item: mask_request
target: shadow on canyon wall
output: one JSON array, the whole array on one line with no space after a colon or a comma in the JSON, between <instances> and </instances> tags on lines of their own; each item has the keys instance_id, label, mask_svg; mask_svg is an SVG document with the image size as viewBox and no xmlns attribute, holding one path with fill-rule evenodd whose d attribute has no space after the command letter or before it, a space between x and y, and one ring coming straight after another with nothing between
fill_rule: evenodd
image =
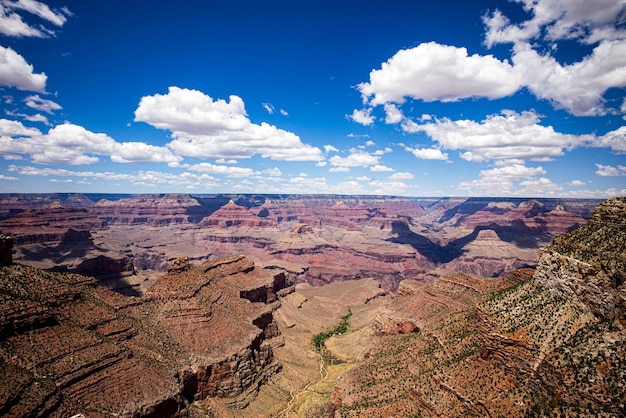
<instances>
[{"instance_id":1,"label":"shadow on canyon wall","mask_svg":"<svg viewBox=\"0 0 626 418\"><path fill-rule=\"evenodd\" d=\"M465 252L464 247L476 239L480 231L489 229L494 230L501 240L515 245L521 248L528 248L537 249L551 241L551 236L547 230L547 222L540 222L540 227L534 228L529 227L520 220L515 220L508 226L502 226L494 223L487 225L476 226L472 233L452 241L444 246L440 246L424 236L413 232L406 223L399 221L392 222L392 232L398 236L387 241L395 243L410 245L422 255L435 264L442 264L447 263L459 257Z\"/></svg>"}]
</instances>

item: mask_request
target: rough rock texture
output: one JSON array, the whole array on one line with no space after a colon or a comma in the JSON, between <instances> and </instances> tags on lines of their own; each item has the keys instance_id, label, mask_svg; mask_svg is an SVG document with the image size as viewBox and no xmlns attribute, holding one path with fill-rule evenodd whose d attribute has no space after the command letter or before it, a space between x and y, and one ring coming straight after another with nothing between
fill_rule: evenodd
<instances>
[{"instance_id":1,"label":"rough rock texture","mask_svg":"<svg viewBox=\"0 0 626 418\"><path fill-rule=\"evenodd\" d=\"M177 194L169 194L167 195L140 195L130 198L124 198L113 201L102 199L89 209L90 211L100 218L110 223L127 224L135 224L162 225L194 223L199 213L203 214L200 203L189 195Z\"/></svg>"},{"instance_id":2,"label":"rough rock texture","mask_svg":"<svg viewBox=\"0 0 626 418\"><path fill-rule=\"evenodd\" d=\"M609 199L596 208L589 223L556 239L542 253L535 273L528 269L511 273L490 282L460 275L440 278L429 284L407 281L400 283L395 301L379 314L384 318L410 318L420 331L408 334L383 333L366 361L341 377L336 384L332 402L339 416L527 416L616 417L626 416L626 331L623 320L623 279L626 248L626 198ZM530 210L542 212L541 206L533 202L527 205ZM446 297L446 292L457 292L455 297Z\"/></svg>"},{"instance_id":3,"label":"rough rock texture","mask_svg":"<svg viewBox=\"0 0 626 418\"><path fill-rule=\"evenodd\" d=\"M626 299L626 228L626 197L611 199L599 205L594 211L588 223L583 227L555 239L540 255L536 278L542 285L554 290L561 296L576 302L590 309L596 315L605 319L619 318L625 325Z\"/></svg>"},{"instance_id":4,"label":"rough rock texture","mask_svg":"<svg viewBox=\"0 0 626 418\"><path fill-rule=\"evenodd\" d=\"M107 226L105 222L89 213L87 209L66 207L57 202L48 205L23 211L7 219L0 221L0 230L13 237L16 246L39 243L56 243L77 241L90 237L89 231L99 229Z\"/></svg>"},{"instance_id":5,"label":"rough rock texture","mask_svg":"<svg viewBox=\"0 0 626 418\"><path fill-rule=\"evenodd\" d=\"M279 303L269 289L279 289L285 277L256 269L250 260L240 256L192 267L174 269L164 277L142 298L122 296L97 286L92 278L65 273L53 273L18 265L3 267L0 273L0 359L4 376L0 383L0 416L104 416L108 415L136 417L187 416L191 401L212 397L220 398L235 408L246 405L254 396L262 382L281 368L273 356L272 345L279 334L271 313ZM239 297L241 291L253 294L259 286L269 303L253 301Z\"/></svg>"},{"instance_id":6,"label":"rough rock texture","mask_svg":"<svg viewBox=\"0 0 626 418\"><path fill-rule=\"evenodd\" d=\"M16 227L15 261L47 268L60 265L72 269L86 259L102 255L118 261L122 255L131 260L136 273L165 272L176 258L186 255L195 263L237 254L247 254L265 266L286 267L295 281L319 285L341 280L352 280L374 277L388 290L395 290L403 279L428 281L454 270L489 277L497 277L510 269L535 265L540 248L550 242L554 235L566 232L586 222L590 209L599 202L594 200L473 198L432 199L370 196L273 195L233 195L195 196L179 195L89 196L96 203L66 212L49 204L52 197L32 200L13 195L0 196L0 213L4 201L8 210L4 222ZM22 225L20 210L30 212L32 224L42 226L30 231ZM35 215L34 202L45 202L48 206ZM60 204L66 209L71 202L67 196ZM73 199L87 204L88 199ZM96 222L89 227L88 219Z\"/></svg>"}]
</instances>

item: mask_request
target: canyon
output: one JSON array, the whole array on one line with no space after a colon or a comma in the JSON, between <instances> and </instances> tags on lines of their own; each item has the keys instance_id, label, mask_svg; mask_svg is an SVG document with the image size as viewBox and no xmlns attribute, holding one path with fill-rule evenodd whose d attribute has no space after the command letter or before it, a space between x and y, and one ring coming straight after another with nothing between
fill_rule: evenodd
<instances>
[{"instance_id":1,"label":"canyon","mask_svg":"<svg viewBox=\"0 0 626 418\"><path fill-rule=\"evenodd\" d=\"M0 198L0 313L0 357L5 375L0 390L0 413L4 416L237 416L244 417L341 416L625 416L626 392L626 198L591 200L490 198L442 199L358 196L174 195L7 195ZM346 322L340 333L329 333L341 320ZM326 336L318 349L311 342L321 334Z\"/></svg>"},{"instance_id":2,"label":"canyon","mask_svg":"<svg viewBox=\"0 0 626 418\"><path fill-rule=\"evenodd\" d=\"M14 261L35 267L93 275L104 287L134 295L142 295L176 258L185 256L198 263L238 254L246 254L260 266L284 270L294 282L321 285L336 281L375 278L388 290L395 290L403 279L428 280L456 271L487 277L496 277L511 269L534 266L540 248L556 236L584 224L599 200L492 198L417 198L361 196L279 195L81 195L6 195L0 196L0 230L14 238Z\"/></svg>"}]
</instances>

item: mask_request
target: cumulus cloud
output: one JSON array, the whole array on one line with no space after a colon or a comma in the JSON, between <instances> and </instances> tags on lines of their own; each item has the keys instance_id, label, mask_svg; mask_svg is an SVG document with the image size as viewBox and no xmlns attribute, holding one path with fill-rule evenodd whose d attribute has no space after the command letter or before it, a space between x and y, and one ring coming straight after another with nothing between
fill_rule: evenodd
<instances>
[{"instance_id":1,"label":"cumulus cloud","mask_svg":"<svg viewBox=\"0 0 626 418\"><path fill-rule=\"evenodd\" d=\"M622 0L600 0L596 2L584 2L577 0L515 0L523 6L531 18L520 23L513 23L498 9L483 17L486 29L485 44L489 47L502 43L513 43L511 60L501 60L491 55L469 54L466 48L440 44L435 42L423 43L411 48L400 50L369 75L369 81L358 84L364 103L370 107L354 113L352 117L372 125L371 107L385 106L385 122L393 125L404 121L401 110L397 105L403 104L407 98L424 101L453 102L470 98L496 99L511 96L525 86L536 98L547 100L557 109L563 109L576 116L593 116L619 111L624 112L624 104L618 109L607 109L605 95L610 89L626 87L626 30L623 23L626 15L626 3ZM564 40L595 45L590 54L576 62L563 64L548 52L538 52L540 47L548 51L546 44L558 49L557 42Z\"/></svg>"},{"instance_id":2,"label":"cumulus cloud","mask_svg":"<svg viewBox=\"0 0 626 418\"><path fill-rule=\"evenodd\" d=\"M626 126L622 126L617 129L613 131L608 132L603 135L598 137L594 137L590 144L590 146L602 148L611 148L614 152L622 154L626 152Z\"/></svg>"},{"instance_id":3,"label":"cumulus cloud","mask_svg":"<svg viewBox=\"0 0 626 418\"><path fill-rule=\"evenodd\" d=\"M336 155L329 159L330 164L335 167L370 167L375 165L379 163L380 156L374 155L364 151L353 149L347 157L343 157Z\"/></svg>"},{"instance_id":4,"label":"cumulus cloud","mask_svg":"<svg viewBox=\"0 0 626 418\"><path fill-rule=\"evenodd\" d=\"M622 165L615 166L596 164L597 170L595 173L596 175L604 177L615 176L626 176L626 166Z\"/></svg>"},{"instance_id":5,"label":"cumulus cloud","mask_svg":"<svg viewBox=\"0 0 626 418\"><path fill-rule=\"evenodd\" d=\"M517 24L513 23L498 10L482 18L486 26L485 43L488 47L501 43L514 43L512 60L516 69L521 72L524 84L538 98L549 100L557 108L561 108L577 116L601 115L606 113L603 96L611 88L618 88L626 86L626 31L623 26L626 4L623 0L599 0L595 2L583 2L576 0L517 0L532 18ZM534 40L545 40L550 41L571 40L588 44L598 43L590 55L578 62L563 66L553 57L548 54L539 54L534 44Z\"/></svg>"},{"instance_id":6,"label":"cumulus cloud","mask_svg":"<svg viewBox=\"0 0 626 418\"><path fill-rule=\"evenodd\" d=\"M432 160L441 160L448 161L448 154L441 151L442 150L431 148L422 148L416 149L408 147L405 147L405 150L411 152L415 157L419 159Z\"/></svg>"},{"instance_id":7,"label":"cumulus cloud","mask_svg":"<svg viewBox=\"0 0 626 418\"><path fill-rule=\"evenodd\" d=\"M539 124L540 116L534 112L528 111L520 113L512 111L506 111L499 115L491 115L481 122L470 120L461 120L453 121L448 119L438 120L432 123L418 124L404 127L413 132L421 131L427 134L445 149L456 150L467 150L460 155L466 161L480 162L495 160L528 159L544 161L563 154L563 150L587 143L594 139L591 135L580 136L556 132L551 126L543 126Z\"/></svg>"},{"instance_id":8,"label":"cumulus cloud","mask_svg":"<svg viewBox=\"0 0 626 418\"><path fill-rule=\"evenodd\" d=\"M231 95L228 102L222 99L215 100L199 91L174 87L170 87L166 95L157 94L142 98L135 112L135 121L145 122L157 128L171 131L173 139L167 146L178 155L201 158L249 158L255 155L276 160L297 161L319 161L324 159L320 149L303 143L297 135L263 122L259 125L251 122L247 116L243 100L237 96Z\"/></svg>"},{"instance_id":9,"label":"cumulus cloud","mask_svg":"<svg viewBox=\"0 0 626 418\"><path fill-rule=\"evenodd\" d=\"M390 180L409 180L414 178L414 176L412 173L406 172L397 172L390 176L389 177Z\"/></svg>"},{"instance_id":10,"label":"cumulus cloud","mask_svg":"<svg viewBox=\"0 0 626 418\"><path fill-rule=\"evenodd\" d=\"M579 39L586 43L593 43L603 39L614 39L626 37L626 32L621 25L626 7L624 1L606 0L597 0L593 2L589 2L574 0L515 0L521 3L526 12L533 16L530 19L515 25L498 10L482 17L487 29L485 37L485 44L489 47L499 43L519 43L538 38L545 30L545 35L548 40L573 39Z\"/></svg>"},{"instance_id":11,"label":"cumulus cloud","mask_svg":"<svg viewBox=\"0 0 626 418\"><path fill-rule=\"evenodd\" d=\"M371 108L368 108L359 110L354 109L352 114L347 117L355 122L365 126L369 126L373 124L376 118L371 114L373 109Z\"/></svg>"},{"instance_id":12,"label":"cumulus cloud","mask_svg":"<svg viewBox=\"0 0 626 418\"><path fill-rule=\"evenodd\" d=\"M486 195L486 194L502 196L509 195L523 195L542 184L548 185L549 180L544 178L537 179L538 176L542 176L546 174L546 170L541 167L529 167L519 164L514 165L499 167L487 170L481 170L479 173L479 179L461 182L458 186L458 188L465 191L470 194ZM542 195L544 194L541 190L537 190L530 195Z\"/></svg>"},{"instance_id":13,"label":"cumulus cloud","mask_svg":"<svg viewBox=\"0 0 626 418\"><path fill-rule=\"evenodd\" d=\"M369 82L360 83L357 87L366 101L373 106L389 103L403 104L407 97L428 102L434 101L451 102L474 97L500 98L513 94L521 87L521 77L511 64L505 61L501 61L491 55L481 56L477 54L469 55L467 49L430 42L421 44L416 47L399 51L386 62L382 64L381 69L371 71Z\"/></svg>"},{"instance_id":14,"label":"cumulus cloud","mask_svg":"<svg viewBox=\"0 0 626 418\"><path fill-rule=\"evenodd\" d=\"M602 43L593 49L592 53L581 61L566 65L562 65L554 58L549 55L541 55L529 45L525 44L516 47L512 59L517 69L524 74L524 83L536 97L550 101L557 108L561 108L576 116L586 116L601 115L606 113L604 95L608 89L626 86L626 40Z\"/></svg>"},{"instance_id":15,"label":"cumulus cloud","mask_svg":"<svg viewBox=\"0 0 626 418\"><path fill-rule=\"evenodd\" d=\"M390 124L396 124L401 122L404 118L404 117L401 111L395 104L391 103L384 104L385 118L385 123Z\"/></svg>"},{"instance_id":16,"label":"cumulus cloud","mask_svg":"<svg viewBox=\"0 0 626 418\"><path fill-rule=\"evenodd\" d=\"M34 0L18 0L14 1L8 0L0 0L0 33L7 36L18 37L45 37L54 35L54 30L48 28L42 25L33 26L26 23L18 12L27 12L34 15L47 22L59 27L64 25L71 13L66 7L59 10L53 10L47 5L41 2Z\"/></svg>"},{"instance_id":17,"label":"cumulus cloud","mask_svg":"<svg viewBox=\"0 0 626 418\"><path fill-rule=\"evenodd\" d=\"M180 161L180 157L173 155L169 149L138 142L128 142L120 143L105 134L92 132L81 126L67 123L51 128L46 135L34 128L29 128L17 121L0 119L0 155L12 160L21 155L29 155L33 162L43 164L76 165L91 164L99 161L99 156L109 156L113 162L161 162L172 163Z\"/></svg>"},{"instance_id":18,"label":"cumulus cloud","mask_svg":"<svg viewBox=\"0 0 626 418\"><path fill-rule=\"evenodd\" d=\"M11 48L0 46L0 84L9 87L14 87L20 90L45 93L45 89L47 78L46 73L34 73L34 68L31 64L27 63L25 59Z\"/></svg>"},{"instance_id":19,"label":"cumulus cloud","mask_svg":"<svg viewBox=\"0 0 626 418\"><path fill-rule=\"evenodd\" d=\"M383 165L377 164L370 167L370 171L375 172L391 172L395 171L394 169Z\"/></svg>"}]
</instances>

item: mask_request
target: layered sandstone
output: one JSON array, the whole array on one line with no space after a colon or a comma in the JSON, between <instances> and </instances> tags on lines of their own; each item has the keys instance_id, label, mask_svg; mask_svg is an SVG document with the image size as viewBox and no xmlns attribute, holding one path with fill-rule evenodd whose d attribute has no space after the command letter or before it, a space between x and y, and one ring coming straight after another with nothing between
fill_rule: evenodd
<instances>
[{"instance_id":1,"label":"layered sandstone","mask_svg":"<svg viewBox=\"0 0 626 418\"><path fill-rule=\"evenodd\" d=\"M190 412L189 405L195 400L213 398L236 407L243 407L254 397L260 384L281 368L273 356L272 342L279 335L272 313L278 303L275 292L285 285L284 276L258 270L251 261L242 256L193 267L175 268L160 280L148 294L141 298L122 296L97 286L94 280L83 276L47 272L19 265L1 268L0 309L2 313L0 324L0 359L4 373L0 393L0 413L4 416L125 416L187 416Z\"/></svg>"},{"instance_id":2,"label":"layered sandstone","mask_svg":"<svg viewBox=\"0 0 626 418\"><path fill-rule=\"evenodd\" d=\"M183 224L194 223L199 214L203 214L200 203L189 195L179 194L169 194L165 195L142 195L111 201L102 199L90 208L95 215L107 222L115 224L127 224L136 225L143 224L161 226L173 224Z\"/></svg>"},{"instance_id":3,"label":"layered sandstone","mask_svg":"<svg viewBox=\"0 0 626 418\"><path fill-rule=\"evenodd\" d=\"M513 268L535 265L538 252L555 234L567 231L585 222L584 213L595 201L471 198L421 199L375 196L298 196L230 195L197 196L167 195L110 196L82 209L70 209L52 206L33 210L33 202L50 200L24 199L26 212L19 213L17 206L22 200L6 195L7 205L15 212L0 223L10 229L16 238L15 259L38 267L74 270L85 260L93 259L92 265L101 265L107 273L118 268L121 264L130 263L134 270L122 270L119 283L111 283L111 288L125 287L130 280L139 294L145 286L140 276L165 271L176 258L187 255L196 263L244 252L266 266L286 266L294 280L319 285L336 281L375 277L387 290L395 290L401 281L407 279L429 280L456 271L494 278ZM112 261L111 267L103 267L102 256ZM103 275L97 271L83 272L88 274Z\"/></svg>"}]
</instances>

